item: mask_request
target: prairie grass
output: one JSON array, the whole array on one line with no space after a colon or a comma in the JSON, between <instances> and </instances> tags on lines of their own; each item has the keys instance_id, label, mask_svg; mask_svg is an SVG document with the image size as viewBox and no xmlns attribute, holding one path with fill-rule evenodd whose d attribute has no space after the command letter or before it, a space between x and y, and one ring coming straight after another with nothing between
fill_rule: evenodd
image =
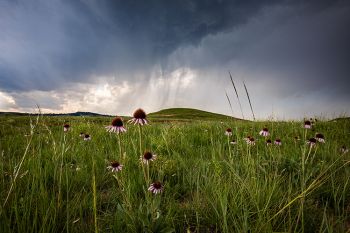
<instances>
[{"instance_id":1,"label":"prairie grass","mask_svg":"<svg viewBox=\"0 0 350 233\"><path fill-rule=\"evenodd\" d=\"M280 122L208 121L172 122L154 123L141 129L137 126L127 125L127 133L118 135L109 133L103 127L110 124L110 118L78 117L6 117L0 118L0 232L209 232L347 232L350 228L350 154L341 154L340 149L343 145L349 146L350 121L346 119L333 122L319 122L310 130L304 130L302 122ZM157 154L157 159L148 165L149 178L145 179L143 166L140 162L140 148ZM269 128L271 139L281 138L282 146L266 146L264 137L257 135L264 126ZM305 142L317 132L325 134L326 143L311 148ZM152 181L161 181L165 190L156 196L147 190ZM113 159L124 165L122 171L113 173L106 168ZM224 133L227 127L234 129L232 138L238 142L231 146ZM243 139L250 134L256 141L256 146L248 146ZM80 132L91 134L91 141L85 141L79 136ZM67 121L71 127L67 133L63 132L63 125ZM295 140L294 136L299 136L301 140Z\"/></svg>"}]
</instances>

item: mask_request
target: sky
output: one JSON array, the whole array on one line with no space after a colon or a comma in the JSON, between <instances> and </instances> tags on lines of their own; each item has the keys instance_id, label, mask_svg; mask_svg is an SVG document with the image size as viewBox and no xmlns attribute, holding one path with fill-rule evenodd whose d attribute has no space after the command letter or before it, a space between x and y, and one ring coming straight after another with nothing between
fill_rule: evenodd
<instances>
[{"instance_id":1,"label":"sky","mask_svg":"<svg viewBox=\"0 0 350 233\"><path fill-rule=\"evenodd\" d=\"M61 113L66 112L87 111L115 115L131 115L135 109L141 107L147 112L153 112L164 108L189 107L251 119L252 115L243 84L247 86L255 116L259 119L300 119L306 117L330 118L349 115L350 109L350 1L324 0L307 1L295 0L251 0L182 0L176 1L144 0L0 0L0 111L35 112L38 104L43 112ZM232 74L243 109L242 115L228 72ZM231 101L231 109L225 93Z\"/></svg>"}]
</instances>

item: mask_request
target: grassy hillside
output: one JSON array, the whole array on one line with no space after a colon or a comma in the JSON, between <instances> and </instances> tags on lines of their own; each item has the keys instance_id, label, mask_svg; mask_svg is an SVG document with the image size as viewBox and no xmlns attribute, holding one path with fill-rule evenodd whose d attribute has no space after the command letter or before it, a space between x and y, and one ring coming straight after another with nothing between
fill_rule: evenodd
<instances>
[{"instance_id":1,"label":"grassy hillside","mask_svg":"<svg viewBox=\"0 0 350 233\"><path fill-rule=\"evenodd\" d=\"M163 122L182 122L205 121L218 121L241 120L240 119L225 115L204 111L196 109L186 108L172 108L168 109L165 109L157 112L149 113L146 118L152 123ZM99 114L95 113L85 112L75 112L77 113L55 114L42 114L52 124L63 119L66 121L74 122L74 121L78 122L86 119L91 122L109 124L113 116ZM35 119L37 115L35 114L24 113L16 112L0 112L0 122L12 122L16 124L21 124L20 122L30 118ZM123 116L124 120L129 120L132 116ZM50 120L47 118L49 116Z\"/></svg>"},{"instance_id":2,"label":"grassy hillside","mask_svg":"<svg viewBox=\"0 0 350 233\"><path fill-rule=\"evenodd\" d=\"M200 110L196 109L186 108L171 108L169 109L165 109L157 112L151 113L148 116L150 120L161 121L188 121L199 120L210 121L214 120L219 121L225 121L235 119L235 120L239 120L240 119L230 117L230 116L214 113Z\"/></svg>"},{"instance_id":3,"label":"grassy hillside","mask_svg":"<svg viewBox=\"0 0 350 233\"><path fill-rule=\"evenodd\" d=\"M230 116L209 112L196 109L186 108L169 108L171 109L166 109L156 112L147 114L148 119L152 122L175 121L180 121L187 122L196 120L207 121L225 121L234 119L239 120ZM77 113L53 114L43 114L43 116L65 117L68 119L75 119L79 120L82 117L88 117L92 121L104 121L108 122L110 117L114 116L88 112L75 112ZM9 119L9 117L26 117L30 116L35 118L37 114L24 113L16 112L0 112L0 117L5 117ZM128 120L132 116L124 116L124 119Z\"/></svg>"}]
</instances>

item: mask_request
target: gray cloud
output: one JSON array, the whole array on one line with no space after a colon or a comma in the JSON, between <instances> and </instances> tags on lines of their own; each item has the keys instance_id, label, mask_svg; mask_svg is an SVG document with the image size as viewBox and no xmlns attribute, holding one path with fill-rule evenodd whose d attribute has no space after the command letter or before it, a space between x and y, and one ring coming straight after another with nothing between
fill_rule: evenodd
<instances>
[{"instance_id":1,"label":"gray cloud","mask_svg":"<svg viewBox=\"0 0 350 233\"><path fill-rule=\"evenodd\" d=\"M184 44L196 44L204 36L228 29L244 22L264 5L271 1L257 1L250 3L243 1L193 1L173 2L155 1L151 2L139 1L48 1L41 0L37 1L4 1L0 10L0 26L2 30L0 38L1 47L0 64L1 86L6 89L17 90L29 90L33 89L48 90L56 88L67 80L74 81L88 81L92 74L101 75L117 73L125 75L133 71L143 71L162 61L170 52Z\"/></svg>"},{"instance_id":2,"label":"gray cloud","mask_svg":"<svg viewBox=\"0 0 350 233\"><path fill-rule=\"evenodd\" d=\"M221 75L227 77L224 73L230 70L239 80L244 79L253 82L261 82L265 84L264 91L273 93L276 97L280 97L314 91L321 89L327 89L327 95L341 92L349 97L348 86L349 82L348 78L350 71L348 66L350 45L349 46L350 32L346 29L350 22L350 5L339 4L322 10L307 14L308 10L304 8L277 5L267 8L249 22L230 31L208 36L202 39L200 45L182 47L175 51L170 58L169 64L173 66L188 66L200 69L218 69L223 71Z\"/></svg>"},{"instance_id":3,"label":"gray cloud","mask_svg":"<svg viewBox=\"0 0 350 233\"><path fill-rule=\"evenodd\" d=\"M349 91L349 47L350 4L345 1L155 1L93 1L40 0L36 1L1 1L0 9L0 90L8 104L4 107L28 111L36 102L49 111L61 111L82 110L109 113L118 112L129 113L131 108L145 106L152 111L163 107L184 106L201 108L217 112L230 113L225 98L224 89L234 99L226 71L231 70L243 96L241 81L245 80L251 93L256 110L262 118L270 115L272 111L279 112L279 116L299 117L304 114L316 114L329 111L334 112L348 111ZM249 115L249 108L245 108L245 114ZM110 101L115 96L119 100Z\"/></svg>"}]
</instances>

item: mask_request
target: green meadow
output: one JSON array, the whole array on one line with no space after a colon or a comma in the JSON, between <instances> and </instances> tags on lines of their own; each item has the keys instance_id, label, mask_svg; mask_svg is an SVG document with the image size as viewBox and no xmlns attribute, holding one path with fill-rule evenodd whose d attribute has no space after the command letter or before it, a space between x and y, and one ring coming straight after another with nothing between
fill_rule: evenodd
<instances>
[{"instance_id":1,"label":"green meadow","mask_svg":"<svg viewBox=\"0 0 350 233\"><path fill-rule=\"evenodd\" d=\"M126 123L129 118L124 117L125 134L108 133L104 127L110 125L113 117L61 117L39 115L21 116L0 116L0 232L165 232L346 232L350 230L350 153L342 153L341 146L350 146L350 120L345 118L331 121L318 121L309 129L305 129L303 118L299 121L279 122L274 121L256 122L237 120L222 115L185 109L172 109L148 115L149 125L141 126ZM317 143L313 147L305 142L310 138L315 137L315 133L323 133L326 143ZM162 183L162 193L155 194L147 190L156 180ZM157 156L146 165L139 159L146 150ZM123 165L121 172L113 172L107 168L113 160ZM266 138L258 134L266 126L271 134ZM254 137L256 145L248 145L244 139L248 136ZM90 134L91 140L84 141L80 133ZM232 136L224 135L227 128L232 128ZM283 144L279 146L273 143L278 137ZM66 133L63 129L64 124L71 125ZM272 140L272 145L265 145L268 138ZM233 139L237 144L230 144Z\"/></svg>"}]
</instances>

